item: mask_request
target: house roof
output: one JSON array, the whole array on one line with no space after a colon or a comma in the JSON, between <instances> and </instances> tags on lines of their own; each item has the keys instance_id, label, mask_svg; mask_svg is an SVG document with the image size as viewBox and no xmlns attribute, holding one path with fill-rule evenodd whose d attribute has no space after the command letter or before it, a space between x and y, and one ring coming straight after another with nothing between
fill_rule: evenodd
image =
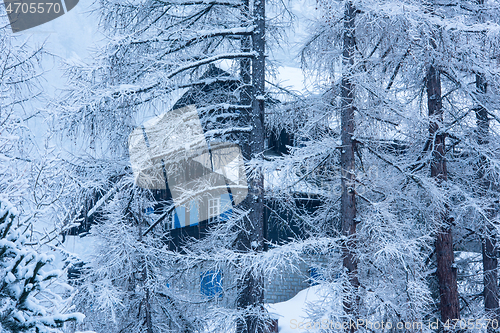
<instances>
[{"instance_id":1,"label":"house roof","mask_svg":"<svg viewBox=\"0 0 500 333\"><path fill-rule=\"evenodd\" d=\"M201 107L216 103L230 103L236 101L236 97L234 94L237 90L239 86L239 80L227 72L212 64L206 72L202 74L189 90L179 98L172 108L173 110L194 104L198 107Z\"/></svg>"}]
</instances>

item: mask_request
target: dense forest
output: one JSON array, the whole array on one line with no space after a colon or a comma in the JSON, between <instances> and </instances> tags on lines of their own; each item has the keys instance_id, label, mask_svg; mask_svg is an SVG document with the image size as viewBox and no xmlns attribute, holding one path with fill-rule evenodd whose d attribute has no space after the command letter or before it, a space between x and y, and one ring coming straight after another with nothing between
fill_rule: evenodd
<instances>
[{"instance_id":1,"label":"dense forest","mask_svg":"<svg viewBox=\"0 0 500 333\"><path fill-rule=\"evenodd\" d=\"M118 333L203 332L263 333L270 332L498 332L500 317L498 264L500 223L500 5L497 0L319 0L300 3L313 16L306 23L299 20L295 1L235 0L98 0L82 10L99 36L86 57L60 56L43 36L30 27L79 11L78 1L61 1L64 11L49 18L33 18L47 8L40 1L24 22L26 0L20 0L18 21L12 17L14 1L4 0L0 15L0 332ZM287 57L300 60L301 79L310 83L313 89L296 90L279 81L284 68L278 58L291 50ZM297 37L295 29L299 22L304 28L306 39Z\"/></svg>"}]
</instances>

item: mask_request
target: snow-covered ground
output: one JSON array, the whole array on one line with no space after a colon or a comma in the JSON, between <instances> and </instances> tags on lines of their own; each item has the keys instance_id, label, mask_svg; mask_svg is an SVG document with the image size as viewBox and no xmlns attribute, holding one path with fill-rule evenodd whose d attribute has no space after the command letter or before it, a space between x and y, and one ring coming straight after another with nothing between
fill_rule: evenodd
<instances>
[{"instance_id":1,"label":"snow-covered ground","mask_svg":"<svg viewBox=\"0 0 500 333\"><path fill-rule=\"evenodd\" d=\"M320 285L316 285L300 291L296 296L287 301L273 304L266 304L266 307L272 317L278 319L278 328L280 333L314 332L319 332L320 323L327 324L326 318L312 319L308 316L309 309L316 307L321 307L325 301L331 304L336 304L333 298L335 298L328 289ZM340 301L338 305L340 306Z\"/></svg>"}]
</instances>

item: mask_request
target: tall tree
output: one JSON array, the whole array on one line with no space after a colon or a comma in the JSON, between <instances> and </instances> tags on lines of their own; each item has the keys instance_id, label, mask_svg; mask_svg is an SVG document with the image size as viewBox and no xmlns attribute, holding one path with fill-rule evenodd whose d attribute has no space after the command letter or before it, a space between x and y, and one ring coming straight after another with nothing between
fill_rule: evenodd
<instances>
[{"instance_id":1,"label":"tall tree","mask_svg":"<svg viewBox=\"0 0 500 333\"><path fill-rule=\"evenodd\" d=\"M486 209L488 221L486 221L485 231L482 242L483 279L484 291L484 305L486 313L490 316L498 320L499 313L498 276L498 253L496 237L497 234L494 227L489 219L493 216L493 208ZM480 105L475 107L476 121L477 142L479 146L488 145L489 129L489 118L488 113L484 106ZM477 178L480 195L484 196L491 190L492 182L487 178L491 177L485 173L488 167L488 161L486 157L480 153L477 169ZM478 95L485 95L487 92L487 84L485 80L484 75L476 74L476 87Z\"/></svg>"},{"instance_id":2,"label":"tall tree","mask_svg":"<svg viewBox=\"0 0 500 333\"><path fill-rule=\"evenodd\" d=\"M296 108L312 115L293 133L306 136L304 147L295 149L288 163L295 163L296 169L288 167L286 173L297 173L300 179L292 184L300 184L320 196L324 203L315 215L301 214L315 236L331 235L331 240L338 243L342 257L334 259L324 274L333 278L341 265L347 274L329 285L333 293L342 295L344 302L342 314L332 305L317 312L337 320L349 318L362 324L364 315L378 312L377 307L383 308L379 315L385 320L400 321L420 321L428 315L429 293L424 265L429 238L431 221L427 217L425 205L414 198L427 198L429 192L426 184L429 176L419 170L414 173L409 170L418 145L422 143L424 130L421 116L409 96L422 90L422 73L426 72L419 60L422 56L418 39L408 38L407 34L413 27L405 12L400 16L389 9L398 6L369 2L341 2L323 1L321 5L323 22L302 53L307 65L312 65L319 78L335 82L321 97L312 97ZM325 115L325 98L330 98L330 116ZM347 327L349 331L369 327L354 324ZM408 62L409 48L418 60L413 57ZM332 224L330 228L324 228L324 220ZM334 163L335 157L339 157L340 163ZM330 190L327 195L322 188ZM304 121L297 117L294 121Z\"/></svg>"},{"instance_id":3,"label":"tall tree","mask_svg":"<svg viewBox=\"0 0 500 333\"><path fill-rule=\"evenodd\" d=\"M254 51L257 55L252 59L243 59L240 63L240 74L244 87L240 97L241 105L249 107L243 110L245 124L251 124L252 130L243 141L243 157L248 161L256 158L264 152L264 141L265 137L264 120L265 86L265 32L265 0L254 0L251 5L249 0L245 0L242 7L243 16L247 18L254 26L253 35L243 37L241 42L242 52L249 52ZM261 170L257 169L255 174L249 181L249 193L242 205L249 212L243 223L243 232L239 232L236 242L236 250L242 253L248 253L253 251L262 252L264 248L264 179ZM238 283L237 307L245 311L244 319L238 322L237 331L243 333L254 333L266 331L265 319L262 315L264 296L264 276L255 271L248 271L239 278Z\"/></svg>"},{"instance_id":4,"label":"tall tree","mask_svg":"<svg viewBox=\"0 0 500 333\"><path fill-rule=\"evenodd\" d=\"M342 235L345 239L342 245L343 266L347 272L350 285L348 289L349 291L344 297L344 309L350 321L357 321L358 293L359 282L358 279L358 259L356 255L356 231L357 221L356 216L357 212L356 205L356 175L355 164L356 142L354 138L355 128L355 123L354 112L356 107L355 98L355 88L351 78L355 74L353 70L355 57L354 56L356 44L355 41L355 23L356 9L352 1L346 1L345 6L343 39L342 54L343 59L342 63L343 67L341 87L341 138L342 142L341 151L341 186L342 190L341 199L341 225ZM351 326L349 330L352 332L356 329Z\"/></svg>"},{"instance_id":5,"label":"tall tree","mask_svg":"<svg viewBox=\"0 0 500 333\"><path fill-rule=\"evenodd\" d=\"M60 230L48 231L41 237L38 229L52 213L58 197L52 190L59 189L59 184L45 183L45 174L41 176L44 162L33 141L34 136L27 125L30 119L36 119L38 113L34 107L43 93L40 83L41 63L45 51L42 46L33 46L32 40L13 35L9 27L3 24L0 28L0 106L0 291L0 331L16 333L23 332L40 332L61 333L66 322L81 321L84 316L80 313L69 311L71 299L66 292L71 289L59 279L63 272L50 267L54 262L53 252L42 245L50 243ZM3 5L0 9L0 17L6 17Z\"/></svg>"},{"instance_id":6,"label":"tall tree","mask_svg":"<svg viewBox=\"0 0 500 333\"><path fill-rule=\"evenodd\" d=\"M182 244L180 251L191 254L183 257L179 252L164 256L179 266L202 265L219 269L226 261L232 270L235 264L231 258L205 254L228 250L246 258L263 251L263 176L255 166L264 149L265 19L265 1L177 1L157 2L145 1L124 4L105 0L100 2L101 26L111 38L90 65L74 64L68 66L72 87L62 104L61 121L62 127L91 138L87 142L90 154L98 161L85 161L89 174L94 174L90 165L95 163L110 171L108 178L98 181L108 193L92 211L100 208L109 224L94 228L95 234L105 243L117 240L100 232L104 228L122 228L125 218L138 229L140 225L141 208L146 204L147 192L134 191L132 184L124 185L131 171L127 166L127 139L135 126L139 128L146 118L167 112L174 95L186 87L194 96L197 117L203 127L203 141L209 145L221 142L237 142L242 148L242 153L249 165L249 195L238 210L245 211L222 224L235 226L231 233L210 237L205 241ZM239 277L239 294L236 304L246 322L240 328L246 332L263 331L263 276L243 259L235 272ZM182 303L168 312L179 313L189 305L185 295L172 295L174 289L154 288L154 274L141 287L141 292L130 298L135 301L127 303L131 311L135 311L134 303L141 294L146 303L148 298L154 302L153 312L160 313L165 304ZM216 308L205 307L199 311L199 317L176 321L190 331L194 324L218 329L212 324L208 325L208 311L223 313ZM131 315L126 311L120 311L116 320L120 325L108 321L105 325L97 324L98 329L135 330L137 325L129 326ZM135 280L132 276L113 283L106 295L119 294L113 291L133 294ZM150 236L155 232L162 233L162 221L171 221L172 209L165 209L144 232ZM90 266L103 268L95 274L90 273L88 281L103 287L98 280L113 273L113 269L106 269L97 258ZM166 162L181 165L185 157L160 151ZM214 82L229 85L231 91L211 91ZM180 268L168 283L175 286L184 274ZM164 327L158 316L153 316L153 332ZM142 254L132 254L130 259L137 260L136 266L143 266ZM119 208L124 217L110 212L106 206ZM113 191L112 179L118 179L120 191ZM175 134L180 128L164 128L165 133ZM182 197L192 201L193 194L185 190ZM167 144L171 138L166 135L158 141ZM199 144L195 139L182 145ZM169 300L160 304L165 295L169 295ZM235 229L239 234L235 240L232 235ZM174 202L166 202L165 207L172 207ZM191 259L195 252L197 259L194 264ZM199 292L189 298L200 298ZM124 263L120 272L130 263ZM95 324L101 318L95 316ZM147 245L154 242L143 240ZM210 242L219 237L218 242Z\"/></svg>"},{"instance_id":7,"label":"tall tree","mask_svg":"<svg viewBox=\"0 0 500 333\"><path fill-rule=\"evenodd\" d=\"M437 232L435 247L437 262L437 274L439 286L440 299L441 321L449 324L452 319L460 319L460 308L457 283L457 271L453 264L454 260L452 229L453 219L449 217L448 207L441 207L437 217L438 221L441 225ZM440 184L447 181L446 155L445 138L446 134L441 130L443 119L443 108L441 98L441 81L439 69L432 63L428 70L426 79L428 112L430 121L429 126L429 131L431 143L432 158L431 163L431 176Z\"/></svg>"},{"instance_id":8,"label":"tall tree","mask_svg":"<svg viewBox=\"0 0 500 333\"><path fill-rule=\"evenodd\" d=\"M484 305L487 315L498 320L499 312L498 277L498 261L497 234L491 221L487 220L482 242L483 279L484 291ZM489 144L489 133L490 117L487 110L484 105L479 104L475 107L477 143L480 147ZM488 179L492 178L486 172L489 161L480 151L480 155L477 167L477 176L480 195L485 197L491 191L492 182ZM484 98L487 93L487 83L484 73L475 73L475 85L479 100L485 102ZM486 210L488 219L493 218L494 209L491 207ZM484 6L484 0L479 0L477 5Z\"/></svg>"}]
</instances>

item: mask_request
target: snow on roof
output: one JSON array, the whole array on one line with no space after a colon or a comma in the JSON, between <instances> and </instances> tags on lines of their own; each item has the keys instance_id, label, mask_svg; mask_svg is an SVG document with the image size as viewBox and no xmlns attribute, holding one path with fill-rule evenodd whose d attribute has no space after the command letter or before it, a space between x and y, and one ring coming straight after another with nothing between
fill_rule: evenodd
<instances>
[{"instance_id":1,"label":"snow on roof","mask_svg":"<svg viewBox=\"0 0 500 333\"><path fill-rule=\"evenodd\" d=\"M287 190L296 193L314 194L324 196L329 194L326 188L321 188L303 179L296 174L276 170L271 172L266 172L264 175L264 186L266 190L277 191L283 190Z\"/></svg>"}]
</instances>

